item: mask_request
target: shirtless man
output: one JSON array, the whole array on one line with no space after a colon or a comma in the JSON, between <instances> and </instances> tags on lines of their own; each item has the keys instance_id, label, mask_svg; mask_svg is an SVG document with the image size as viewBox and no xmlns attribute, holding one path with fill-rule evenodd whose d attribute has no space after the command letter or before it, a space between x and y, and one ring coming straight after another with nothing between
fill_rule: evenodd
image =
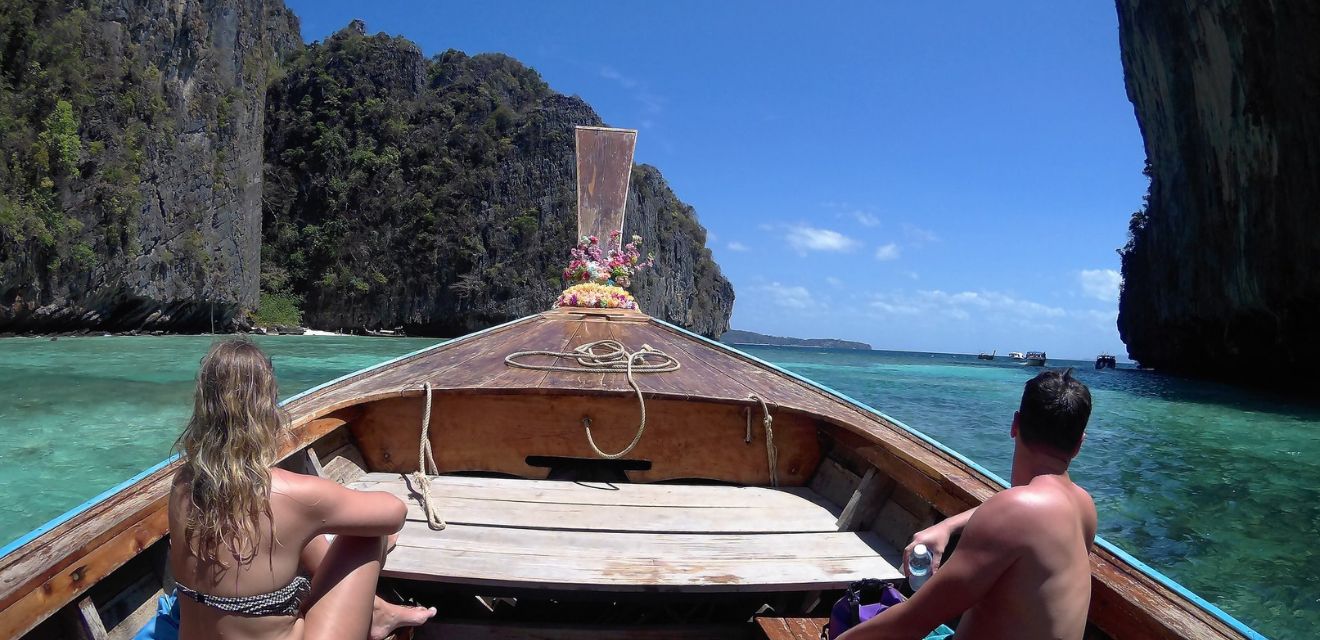
<instances>
[{"instance_id":1,"label":"shirtless man","mask_svg":"<svg viewBox=\"0 0 1320 640\"><path fill-rule=\"evenodd\" d=\"M1090 391L1066 371L1051 370L1042 373L1026 384L1019 409L1015 414L1010 431L1015 443L1010 487L978 506L915 534L904 553L904 566L915 544L925 544L933 555L932 576L912 598L843 634L839 640L917 639L962 614L956 634L958 640L993 639L1082 639L1090 600L1089 552L1097 529L1097 515L1090 495L1071 481L1066 470L1080 448L1091 409ZM941 567L940 559L952 536L962 533L954 554Z\"/></svg>"}]
</instances>

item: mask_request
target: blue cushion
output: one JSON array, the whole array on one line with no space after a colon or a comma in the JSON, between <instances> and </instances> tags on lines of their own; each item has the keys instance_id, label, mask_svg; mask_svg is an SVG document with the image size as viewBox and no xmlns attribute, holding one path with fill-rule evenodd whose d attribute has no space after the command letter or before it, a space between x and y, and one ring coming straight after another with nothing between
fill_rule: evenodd
<instances>
[{"instance_id":1,"label":"blue cushion","mask_svg":"<svg viewBox=\"0 0 1320 640\"><path fill-rule=\"evenodd\" d=\"M133 640L179 640L180 614L178 600L174 594L162 596L158 600L157 614L135 635Z\"/></svg>"}]
</instances>

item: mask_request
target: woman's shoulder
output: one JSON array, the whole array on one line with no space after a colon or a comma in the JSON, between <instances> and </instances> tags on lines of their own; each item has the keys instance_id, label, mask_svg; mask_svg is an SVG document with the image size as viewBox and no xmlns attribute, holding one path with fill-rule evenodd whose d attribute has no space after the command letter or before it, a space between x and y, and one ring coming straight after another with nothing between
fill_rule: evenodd
<instances>
[{"instance_id":1,"label":"woman's shoulder","mask_svg":"<svg viewBox=\"0 0 1320 640\"><path fill-rule=\"evenodd\" d=\"M332 481L316 476L301 474L277 468L271 468L271 496L278 495L286 496L306 505L314 504L323 498L332 498L338 492L343 490L342 486Z\"/></svg>"}]
</instances>

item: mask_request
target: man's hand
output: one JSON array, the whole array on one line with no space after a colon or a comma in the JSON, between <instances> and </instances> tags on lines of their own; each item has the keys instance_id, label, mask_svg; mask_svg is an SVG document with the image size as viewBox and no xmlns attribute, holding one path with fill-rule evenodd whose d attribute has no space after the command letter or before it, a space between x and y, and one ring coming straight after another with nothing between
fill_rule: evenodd
<instances>
[{"instance_id":1,"label":"man's hand","mask_svg":"<svg viewBox=\"0 0 1320 640\"><path fill-rule=\"evenodd\" d=\"M931 566L932 574L939 568L943 554L952 536L952 532L942 522L914 534L912 540L903 551L901 571L907 576L909 571L908 565L910 556L917 544L924 544L932 554Z\"/></svg>"}]
</instances>

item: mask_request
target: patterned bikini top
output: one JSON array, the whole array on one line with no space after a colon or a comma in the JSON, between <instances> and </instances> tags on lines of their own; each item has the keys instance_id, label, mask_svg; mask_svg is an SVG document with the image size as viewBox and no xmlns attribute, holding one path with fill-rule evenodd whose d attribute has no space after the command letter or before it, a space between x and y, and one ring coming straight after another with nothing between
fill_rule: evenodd
<instances>
[{"instance_id":1,"label":"patterned bikini top","mask_svg":"<svg viewBox=\"0 0 1320 640\"><path fill-rule=\"evenodd\" d=\"M203 605L222 611L252 616L287 615L295 615L300 612L304 600L310 591L310 582L307 577L300 575L284 587L268 593L250 596L226 597L210 595L198 592L184 585L176 583L177 592Z\"/></svg>"}]
</instances>

